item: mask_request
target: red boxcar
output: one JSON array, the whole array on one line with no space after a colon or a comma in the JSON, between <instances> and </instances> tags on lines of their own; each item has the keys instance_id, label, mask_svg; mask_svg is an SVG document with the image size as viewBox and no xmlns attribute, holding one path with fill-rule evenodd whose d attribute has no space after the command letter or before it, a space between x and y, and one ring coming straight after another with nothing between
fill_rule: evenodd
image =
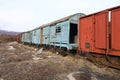
<instances>
[{"instance_id":1,"label":"red boxcar","mask_svg":"<svg viewBox=\"0 0 120 80\"><path fill-rule=\"evenodd\" d=\"M119 43L120 39L120 6L118 7L117 7L109 9L102 11L89 15L83 17L79 19L79 29L78 33L79 35L78 50L81 51L88 52L92 52L102 54L108 54L116 56L120 56L120 41Z\"/></svg>"},{"instance_id":2,"label":"red boxcar","mask_svg":"<svg viewBox=\"0 0 120 80\"><path fill-rule=\"evenodd\" d=\"M17 36L17 42L20 43L21 43L22 33L19 33Z\"/></svg>"}]
</instances>

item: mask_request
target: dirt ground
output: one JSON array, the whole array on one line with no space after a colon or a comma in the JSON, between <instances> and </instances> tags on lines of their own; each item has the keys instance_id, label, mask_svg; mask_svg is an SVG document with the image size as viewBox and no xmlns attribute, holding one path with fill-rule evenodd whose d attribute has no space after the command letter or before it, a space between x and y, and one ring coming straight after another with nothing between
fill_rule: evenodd
<instances>
[{"instance_id":1,"label":"dirt ground","mask_svg":"<svg viewBox=\"0 0 120 80\"><path fill-rule=\"evenodd\" d=\"M0 46L0 80L120 80L120 70L116 70L111 68L103 67L102 68L95 66L95 65L84 58L79 56L80 55L75 55L74 57L69 55L65 57L63 57L60 55L53 53L49 51L44 51L43 49L42 53L38 54L39 49L32 47L31 47L27 45L19 44L16 42L11 42L9 43L1 43Z\"/></svg>"}]
</instances>

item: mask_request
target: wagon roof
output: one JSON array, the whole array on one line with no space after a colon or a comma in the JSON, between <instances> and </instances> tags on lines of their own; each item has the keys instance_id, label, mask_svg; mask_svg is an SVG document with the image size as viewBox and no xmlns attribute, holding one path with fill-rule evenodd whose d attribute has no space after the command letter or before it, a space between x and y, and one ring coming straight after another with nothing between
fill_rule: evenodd
<instances>
[{"instance_id":1,"label":"wagon roof","mask_svg":"<svg viewBox=\"0 0 120 80\"><path fill-rule=\"evenodd\" d=\"M83 18L94 15L98 13L104 12L105 11L109 11L113 9L120 8L120 4L119 6L117 6L110 8L105 9L97 12L86 15L81 17L82 18Z\"/></svg>"},{"instance_id":2,"label":"wagon roof","mask_svg":"<svg viewBox=\"0 0 120 80\"><path fill-rule=\"evenodd\" d=\"M116 6L108 9L108 10L117 9L115 8L120 8L120 4L119 6Z\"/></svg>"},{"instance_id":3,"label":"wagon roof","mask_svg":"<svg viewBox=\"0 0 120 80\"><path fill-rule=\"evenodd\" d=\"M74 16L78 14L82 14L85 15L82 13L75 13L77 14L73 14L68 16L54 21L46 24L44 24L34 29L34 30L37 29L44 27L45 27L56 24L57 23L67 20Z\"/></svg>"}]
</instances>

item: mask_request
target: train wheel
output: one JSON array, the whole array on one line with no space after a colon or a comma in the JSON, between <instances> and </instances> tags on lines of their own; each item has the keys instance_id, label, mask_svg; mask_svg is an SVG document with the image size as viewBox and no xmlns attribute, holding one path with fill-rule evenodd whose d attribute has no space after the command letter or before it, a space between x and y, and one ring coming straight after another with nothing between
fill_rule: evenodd
<instances>
[{"instance_id":1,"label":"train wheel","mask_svg":"<svg viewBox=\"0 0 120 80\"><path fill-rule=\"evenodd\" d=\"M67 48L61 47L63 48L59 48L58 52L60 52L58 53L65 57L66 56L68 55L68 51Z\"/></svg>"}]
</instances>

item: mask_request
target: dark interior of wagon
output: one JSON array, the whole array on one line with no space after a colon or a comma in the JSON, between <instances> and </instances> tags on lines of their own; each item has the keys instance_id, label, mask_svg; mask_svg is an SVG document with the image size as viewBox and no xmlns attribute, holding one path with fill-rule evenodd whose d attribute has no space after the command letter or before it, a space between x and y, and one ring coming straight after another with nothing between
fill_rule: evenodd
<instances>
[{"instance_id":1,"label":"dark interior of wagon","mask_svg":"<svg viewBox=\"0 0 120 80\"><path fill-rule=\"evenodd\" d=\"M77 29L77 24L71 23L70 24L70 33L69 40L70 42L68 43L76 43L77 41L77 33L78 27Z\"/></svg>"}]
</instances>

